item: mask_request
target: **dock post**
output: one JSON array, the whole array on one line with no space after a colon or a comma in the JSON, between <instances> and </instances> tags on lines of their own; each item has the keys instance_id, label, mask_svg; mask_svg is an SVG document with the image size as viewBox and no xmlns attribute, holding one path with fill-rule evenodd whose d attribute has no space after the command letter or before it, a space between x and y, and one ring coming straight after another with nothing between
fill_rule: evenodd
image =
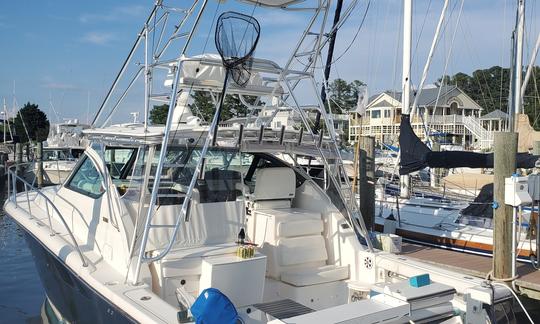
<instances>
[{"instance_id":1,"label":"dock post","mask_svg":"<svg viewBox=\"0 0 540 324\"><path fill-rule=\"evenodd\" d=\"M359 204L361 213L365 223L366 227L369 231L373 231L375 212L375 138L371 136L359 136L359 152L360 156L359 161L359 190L360 202Z\"/></svg>"},{"instance_id":2,"label":"dock post","mask_svg":"<svg viewBox=\"0 0 540 324\"><path fill-rule=\"evenodd\" d=\"M440 185L440 180L441 172L440 168L431 168L430 171L430 183L431 187L437 187L437 189ZM436 142L434 142L432 147L432 151L440 151L440 143Z\"/></svg>"},{"instance_id":3,"label":"dock post","mask_svg":"<svg viewBox=\"0 0 540 324\"><path fill-rule=\"evenodd\" d=\"M494 208L494 219L493 242L493 277L499 279L510 278L512 275L512 224L513 218L512 207L504 204L505 186L505 178L509 177L516 171L516 158L517 152L518 134L514 132L494 132Z\"/></svg>"},{"instance_id":4,"label":"dock post","mask_svg":"<svg viewBox=\"0 0 540 324\"><path fill-rule=\"evenodd\" d=\"M38 188L42 188L43 186L43 142L37 142L36 150L36 154L37 170L36 169L37 184Z\"/></svg>"},{"instance_id":5,"label":"dock post","mask_svg":"<svg viewBox=\"0 0 540 324\"><path fill-rule=\"evenodd\" d=\"M23 144L21 143L17 143L15 144L16 162L16 173L18 176L22 176L22 171L23 149Z\"/></svg>"}]
</instances>

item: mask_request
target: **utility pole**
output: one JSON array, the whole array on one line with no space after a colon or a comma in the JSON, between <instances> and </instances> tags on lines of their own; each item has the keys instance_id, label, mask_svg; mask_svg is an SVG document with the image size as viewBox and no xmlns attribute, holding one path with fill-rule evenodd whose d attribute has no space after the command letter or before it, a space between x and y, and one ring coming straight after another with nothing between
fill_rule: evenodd
<instances>
[{"instance_id":1,"label":"utility pole","mask_svg":"<svg viewBox=\"0 0 540 324\"><path fill-rule=\"evenodd\" d=\"M410 73L411 57L412 35L412 0L404 0L404 15L403 38L403 53L402 76L402 114L410 114ZM403 198L409 198L411 193L410 180L409 175L402 175L400 178L400 196ZM412 121L412 115L411 117L411 123Z\"/></svg>"}]
</instances>

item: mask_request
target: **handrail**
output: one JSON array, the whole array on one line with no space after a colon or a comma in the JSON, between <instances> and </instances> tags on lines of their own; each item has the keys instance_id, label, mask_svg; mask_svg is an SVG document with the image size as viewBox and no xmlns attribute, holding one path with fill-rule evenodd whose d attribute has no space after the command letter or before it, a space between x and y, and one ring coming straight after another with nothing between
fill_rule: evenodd
<instances>
[{"instance_id":1,"label":"handrail","mask_svg":"<svg viewBox=\"0 0 540 324\"><path fill-rule=\"evenodd\" d=\"M51 216L49 212L49 203L55 212L56 212L68 233L73 243L73 245L79 256L82 262L83 267L87 267L88 265L78 244L73 234L61 213L51 200L37 188L19 176L11 169L13 166L7 170L8 174L8 182L11 178L11 183L12 189L8 183L8 199L15 203L16 208L18 208L16 197L17 192L16 185L17 179L24 184L24 188L28 205L28 212L31 213L30 206L30 201L28 193L28 187L30 187L36 194L45 199L46 204L45 208L47 212L47 216L49 221L49 225L51 232L50 236L55 236L56 234L53 229ZM11 195L11 191L13 191L13 196Z\"/></svg>"}]
</instances>

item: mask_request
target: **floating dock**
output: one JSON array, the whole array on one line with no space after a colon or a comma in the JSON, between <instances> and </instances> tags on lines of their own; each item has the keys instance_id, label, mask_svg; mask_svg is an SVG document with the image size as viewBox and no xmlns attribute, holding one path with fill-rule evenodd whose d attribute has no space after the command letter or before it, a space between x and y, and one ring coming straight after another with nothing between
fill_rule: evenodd
<instances>
[{"instance_id":1,"label":"floating dock","mask_svg":"<svg viewBox=\"0 0 540 324\"><path fill-rule=\"evenodd\" d=\"M455 251L448 249L427 246L405 242L403 242L401 255L421 260L421 261L452 269L464 273L468 275L485 278L492 269L493 263L492 257ZM519 277L516 281L516 285L519 289L521 293L532 299L540 300L540 270L536 270L530 263L517 262L517 272Z\"/></svg>"}]
</instances>

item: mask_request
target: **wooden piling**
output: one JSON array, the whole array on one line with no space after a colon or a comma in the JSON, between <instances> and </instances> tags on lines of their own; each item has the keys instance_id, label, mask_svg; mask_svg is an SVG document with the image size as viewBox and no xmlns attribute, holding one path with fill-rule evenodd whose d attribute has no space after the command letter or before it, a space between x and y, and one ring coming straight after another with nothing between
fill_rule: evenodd
<instances>
[{"instance_id":1,"label":"wooden piling","mask_svg":"<svg viewBox=\"0 0 540 324\"><path fill-rule=\"evenodd\" d=\"M374 226L375 208L375 138L371 136L359 136L359 180L360 210L365 223L368 230L372 231Z\"/></svg>"},{"instance_id":2,"label":"wooden piling","mask_svg":"<svg viewBox=\"0 0 540 324\"><path fill-rule=\"evenodd\" d=\"M43 142L38 142L36 148L36 164L37 162L36 179L38 188L42 188L43 186Z\"/></svg>"},{"instance_id":3,"label":"wooden piling","mask_svg":"<svg viewBox=\"0 0 540 324\"><path fill-rule=\"evenodd\" d=\"M498 205L494 212L493 249L493 277L500 279L512 277L512 207L508 206L504 203L505 187L505 178L509 177L516 171L516 161L518 138L518 134L514 132L494 132L494 202Z\"/></svg>"},{"instance_id":4,"label":"wooden piling","mask_svg":"<svg viewBox=\"0 0 540 324\"><path fill-rule=\"evenodd\" d=\"M18 176L22 176L22 171L23 171L22 167L23 153L23 144L21 143L17 143L15 144L16 162L16 172Z\"/></svg>"}]
</instances>

